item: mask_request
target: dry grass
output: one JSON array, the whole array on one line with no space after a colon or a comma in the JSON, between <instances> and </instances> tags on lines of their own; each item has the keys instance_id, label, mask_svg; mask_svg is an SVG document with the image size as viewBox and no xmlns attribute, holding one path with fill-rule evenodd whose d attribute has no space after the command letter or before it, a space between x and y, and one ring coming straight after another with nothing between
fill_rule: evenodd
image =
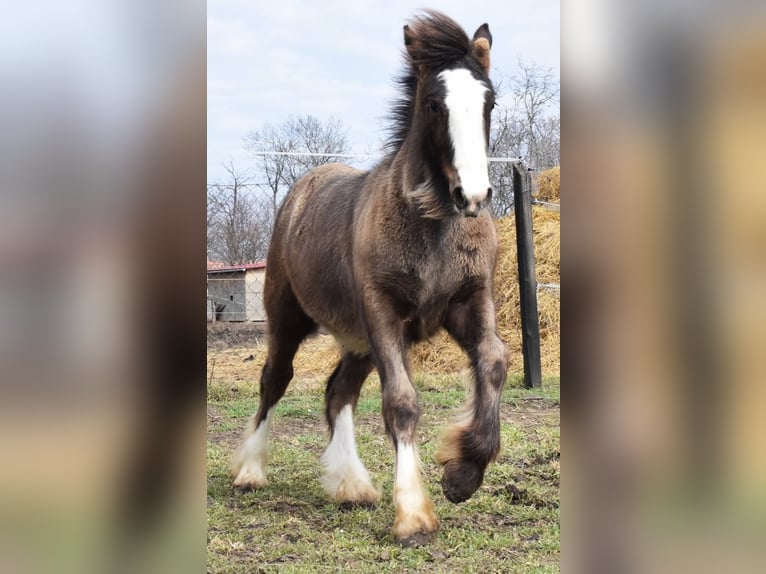
<instances>
[{"instance_id":1,"label":"dry grass","mask_svg":"<svg viewBox=\"0 0 766 574\"><path fill-rule=\"evenodd\" d=\"M253 339L251 344L242 344L224 349L216 349L208 348L207 359L207 371L209 381L227 381L231 390L236 388L239 392L243 391L250 396L256 396L262 368L265 363L267 355L266 338ZM318 335L304 341L293 361L294 377L291 385L307 389L311 389L321 387L340 359L340 349L331 335Z\"/></svg>"}]
</instances>

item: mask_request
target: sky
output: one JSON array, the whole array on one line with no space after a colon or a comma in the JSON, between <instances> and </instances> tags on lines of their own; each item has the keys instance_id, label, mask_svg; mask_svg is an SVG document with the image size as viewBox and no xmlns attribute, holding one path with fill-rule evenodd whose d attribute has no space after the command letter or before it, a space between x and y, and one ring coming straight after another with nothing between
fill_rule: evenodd
<instances>
[{"instance_id":1,"label":"sky","mask_svg":"<svg viewBox=\"0 0 766 574\"><path fill-rule=\"evenodd\" d=\"M432 8L443 12L457 21L471 37L480 24L488 22L493 38L490 74L494 81L517 73L519 60L551 69L560 77L560 9L558 0L486 0L476 3L457 0L434 1L429 4L404 0L324 0L320 2L301 0L252 1L248 0L217 0L208 3L207 34L208 72L208 182L226 180L222 164L231 160L237 170L249 169L256 163L244 148L243 137L268 123L278 125L292 116L311 114L323 121L334 118L342 121L352 153L378 157L381 143L385 135L385 118L391 102L397 95L393 80L402 68L403 37L402 26L421 8ZM369 166L371 162L356 162L360 167Z\"/></svg>"}]
</instances>

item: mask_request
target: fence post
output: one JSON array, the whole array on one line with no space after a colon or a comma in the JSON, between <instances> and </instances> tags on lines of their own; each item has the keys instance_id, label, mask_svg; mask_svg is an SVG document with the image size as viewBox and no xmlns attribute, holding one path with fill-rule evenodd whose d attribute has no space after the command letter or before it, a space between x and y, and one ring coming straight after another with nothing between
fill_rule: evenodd
<instances>
[{"instance_id":1,"label":"fence post","mask_svg":"<svg viewBox=\"0 0 766 574\"><path fill-rule=\"evenodd\" d=\"M522 336L522 346L524 369L524 388L541 388L541 369L537 293L532 221L531 192L531 173L523 163L516 163L513 167L514 208L516 231L518 271L520 294L520 305Z\"/></svg>"}]
</instances>

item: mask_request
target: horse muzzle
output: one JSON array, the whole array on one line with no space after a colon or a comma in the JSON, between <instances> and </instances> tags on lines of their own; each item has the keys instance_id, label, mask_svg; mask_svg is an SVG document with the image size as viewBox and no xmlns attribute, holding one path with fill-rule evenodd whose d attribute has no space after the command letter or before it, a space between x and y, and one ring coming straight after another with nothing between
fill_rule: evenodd
<instances>
[{"instance_id":1,"label":"horse muzzle","mask_svg":"<svg viewBox=\"0 0 766 574\"><path fill-rule=\"evenodd\" d=\"M492 197L493 191L491 186L487 188L485 193L481 195L467 195L461 185L456 185L452 191L452 198L455 206L458 212L466 217L478 217L481 210L489 205Z\"/></svg>"}]
</instances>

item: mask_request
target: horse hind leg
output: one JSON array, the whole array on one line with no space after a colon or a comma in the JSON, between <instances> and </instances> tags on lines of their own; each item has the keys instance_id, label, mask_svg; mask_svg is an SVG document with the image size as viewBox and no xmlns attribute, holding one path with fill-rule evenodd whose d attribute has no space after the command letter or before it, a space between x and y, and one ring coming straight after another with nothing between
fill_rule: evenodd
<instances>
[{"instance_id":1,"label":"horse hind leg","mask_svg":"<svg viewBox=\"0 0 766 574\"><path fill-rule=\"evenodd\" d=\"M274 408L283 395L293 376L292 362L300 344L305 337L316 329L316 324L303 312L288 285L281 299L279 307L270 309L269 318L269 330L268 357L261 373L260 386L260 404L257 413L252 417L241 444L235 453L232 466L233 486L243 490L257 489L266 486L266 467L268 460L268 438L274 416Z\"/></svg>"},{"instance_id":2,"label":"horse hind leg","mask_svg":"<svg viewBox=\"0 0 766 574\"><path fill-rule=\"evenodd\" d=\"M358 456L354 434L353 415L362 385L372 369L372 360L369 355L361 356L346 352L328 381L326 392L326 415L331 434L331 440L321 459L323 470L321 480L323 486L329 497L344 506L375 506L379 499L379 493L372 484L369 474Z\"/></svg>"}]
</instances>

